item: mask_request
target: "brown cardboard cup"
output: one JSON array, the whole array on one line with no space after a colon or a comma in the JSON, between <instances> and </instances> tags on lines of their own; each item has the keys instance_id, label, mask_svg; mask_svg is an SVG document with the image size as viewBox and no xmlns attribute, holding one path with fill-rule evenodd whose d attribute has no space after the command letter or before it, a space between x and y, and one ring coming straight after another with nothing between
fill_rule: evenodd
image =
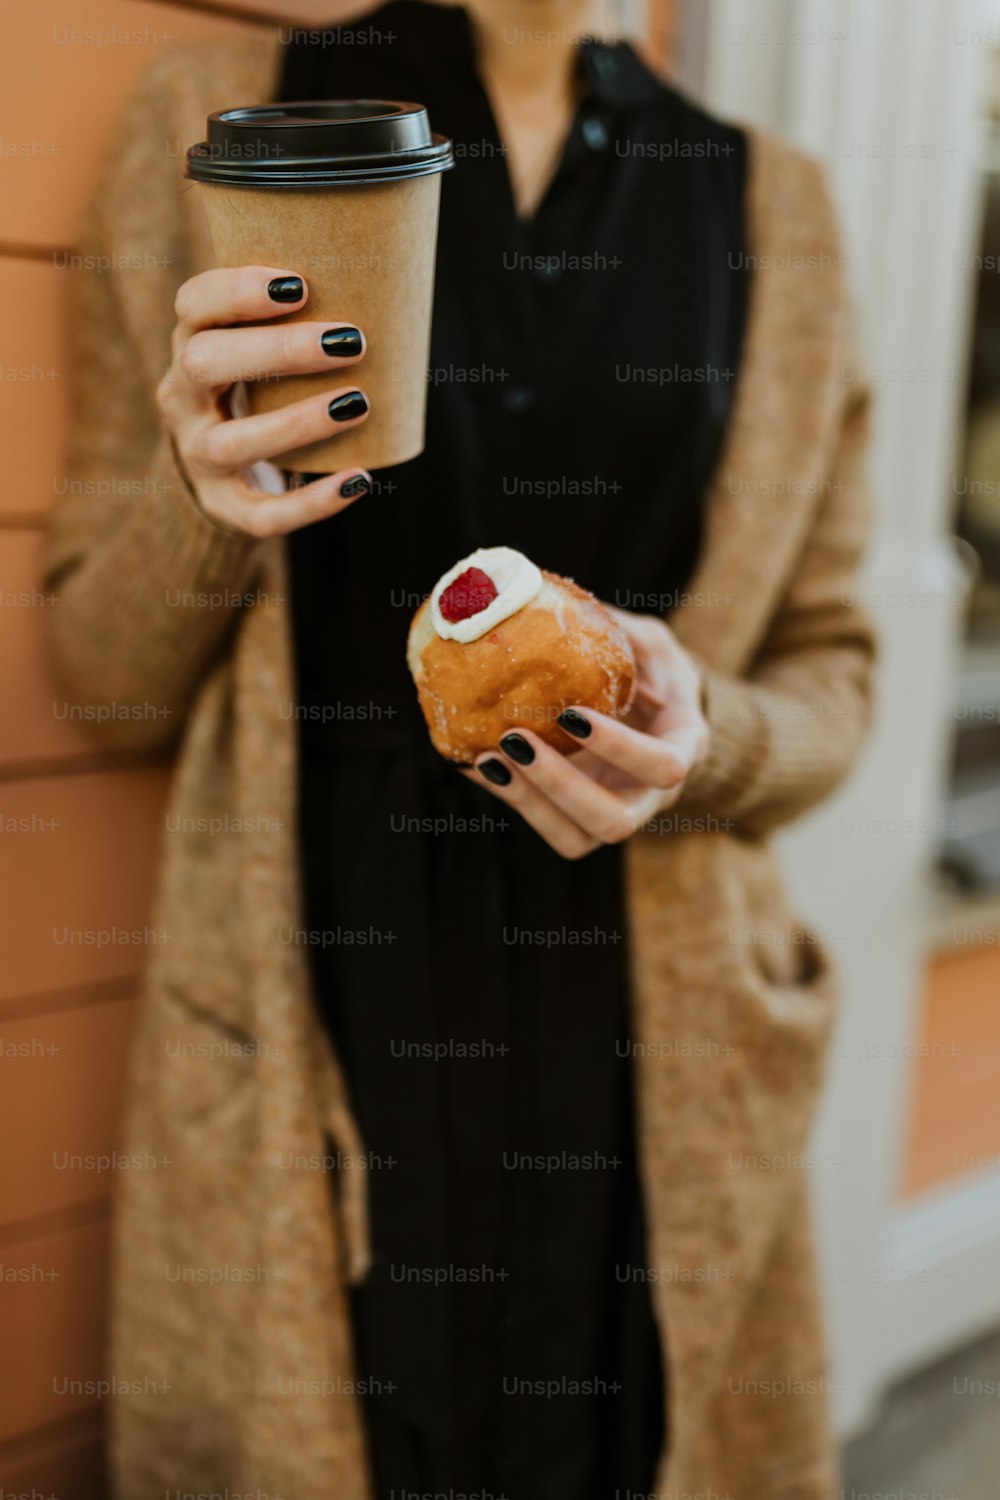
<instances>
[{"instance_id":1,"label":"brown cardboard cup","mask_svg":"<svg viewBox=\"0 0 1000 1500\"><path fill-rule=\"evenodd\" d=\"M310 288L307 303L285 319L357 324L366 336L366 353L358 364L313 374L248 382L250 412L274 411L315 393L360 388L369 396L370 413L362 424L330 438L275 458L283 468L303 472L331 472L357 465L371 470L403 462L422 452L441 172L452 164L450 143L432 135L422 106L382 101L333 101L225 111L209 118L209 140L188 153L188 174L197 180L219 266L264 265L303 276ZM235 119L242 134L237 143L218 135Z\"/></svg>"}]
</instances>

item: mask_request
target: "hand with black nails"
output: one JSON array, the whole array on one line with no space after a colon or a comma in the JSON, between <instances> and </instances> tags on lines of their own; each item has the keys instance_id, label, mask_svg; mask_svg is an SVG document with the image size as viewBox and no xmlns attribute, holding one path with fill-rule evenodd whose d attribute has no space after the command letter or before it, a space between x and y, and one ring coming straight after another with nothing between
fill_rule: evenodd
<instances>
[{"instance_id":1,"label":"hand with black nails","mask_svg":"<svg viewBox=\"0 0 1000 1500\"><path fill-rule=\"evenodd\" d=\"M632 643L638 670L637 697L626 720L618 721L582 706L568 706L556 718L565 734L584 748L567 758L525 728L504 735L495 754L484 755L465 774L517 811L558 854L576 860L603 846L620 843L679 800L688 775L706 756L710 735L703 710L701 672L665 623L653 617L611 609Z\"/></svg>"},{"instance_id":2,"label":"hand with black nails","mask_svg":"<svg viewBox=\"0 0 1000 1500\"><path fill-rule=\"evenodd\" d=\"M252 482L251 467L359 424L368 416L368 400L361 388L332 389L278 410L251 416L233 415L229 397L239 382L341 369L364 358L364 334L352 324L268 322L305 304L309 290L302 278L273 268L243 267L206 271L187 280L176 293L171 365L156 389L158 409L189 484L204 512L220 527L258 537L283 535L339 512L369 491L372 479L357 466L317 478L283 495L265 492Z\"/></svg>"}]
</instances>

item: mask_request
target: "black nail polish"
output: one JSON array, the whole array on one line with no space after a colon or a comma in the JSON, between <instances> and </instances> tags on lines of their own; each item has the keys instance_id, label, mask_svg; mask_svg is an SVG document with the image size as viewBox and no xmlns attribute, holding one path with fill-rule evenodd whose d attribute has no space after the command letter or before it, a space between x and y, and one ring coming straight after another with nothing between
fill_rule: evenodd
<instances>
[{"instance_id":1,"label":"black nail polish","mask_svg":"<svg viewBox=\"0 0 1000 1500\"><path fill-rule=\"evenodd\" d=\"M516 733L511 733L500 739L500 747L508 757L521 766L528 766L532 764L535 758L535 752L531 745L520 735Z\"/></svg>"},{"instance_id":2,"label":"black nail polish","mask_svg":"<svg viewBox=\"0 0 1000 1500\"><path fill-rule=\"evenodd\" d=\"M367 476L359 475L345 481L340 490L340 496L350 499L369 493L371 489L371 481Z\"/></svg>"},{"instance_id":3,"label":"black nail polish","mask_svg":"<svg viewBox=\"0 0 1000 1500\"><path fill-rule=\"evenodd\" d=\"M337 422L342 422L363 416L369 409L369 403L364 394L358 390L352 390L333 398L328 407L328 412L331 419Z\"/></svg>"},{"instance_id":4,"label":"black nail polish","mask_svg":"<svg viewBox=\"0 0 1000 1500\"><path fill-rule=\"evenodd\" d=\"M303 293L303 283L301 278L296 276L274 278L268 284L268 294L272 301L283 303L293 303L301 300Z\"/></svg>"},{"instance_id":5,"label":"black nail polish","mask_svg":"<svg viewBox=\"0 0 1000 1500\"><path fill-rule=\"evenodd\" d=\"M491 759L481 764L478 769L488 781L499 787L510 785L512 778L512 773L502 762L496 759Z\"/></svg>"},{"instance_id":6,"label":"black nail polish","mask_svg":"<svg viewBox=\"0 0 1000 1500\"><path fill-rule=\"evenodd\" d=\"M586 739L592 734L592 725L583 715L572 709L567 709L558 715L558 724L568 733L579 739Z\"/></svg>"},{"instance_id":7,"label":"black nail polish","mask_svg":"<svg viewBox=\"0 0 1000 1500\"><path fill-rule=\"evenodd\" d=\"M360 356L363 350L363 338L357 327L343 327L345 328L327 330L321 337L321 347L328 356L345 358Z\"/></svg>"}]
</instances>

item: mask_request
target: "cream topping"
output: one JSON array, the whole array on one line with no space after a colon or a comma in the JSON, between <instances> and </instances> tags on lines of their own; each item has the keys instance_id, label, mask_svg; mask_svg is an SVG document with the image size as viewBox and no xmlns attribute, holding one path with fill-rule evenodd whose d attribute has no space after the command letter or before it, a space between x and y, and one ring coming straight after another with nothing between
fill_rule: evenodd
<instances>
[{"instance_id":1,"label":"cream topping","mask_svg":"<svg viewBox=\"0 0 1000 1500\"><path fill-rule=\"evenodd\" d=\"M467 644L477 639L525 606L535 597L542 585L542 574L535 564L515 549L505 547L479 548L457 563L436 583L431 596L431 613L433 628L439 637ZM439 603L441 595L466 570L473 567L481 569L492 581L497 591L497 597L483 610L460 621L449 621L441 614Z\"/></svg>"}]
</instances>

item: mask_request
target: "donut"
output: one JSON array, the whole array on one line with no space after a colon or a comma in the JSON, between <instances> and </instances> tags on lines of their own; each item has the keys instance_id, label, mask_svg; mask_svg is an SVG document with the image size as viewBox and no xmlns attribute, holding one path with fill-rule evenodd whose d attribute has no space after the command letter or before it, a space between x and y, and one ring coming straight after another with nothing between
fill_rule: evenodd
<instances>
[{"instance_id":1,"label":"donut","mask_svg":"<svg viewBox=\"0 0 1000 1500\"><path fill-rule=\"evenodd\" d=\"M635 693L636 670L631 645L615 619L595 597L570 579L542 570L517 550L503 546L478 549L446 572L416 612L408 634L407 659L434 748L446 759L464 764L495 748L503 735L525 728L566 755L582 748L558 727L558 714L573 704L619 718L628 711Z\"/></svg>"}]
</instances>

